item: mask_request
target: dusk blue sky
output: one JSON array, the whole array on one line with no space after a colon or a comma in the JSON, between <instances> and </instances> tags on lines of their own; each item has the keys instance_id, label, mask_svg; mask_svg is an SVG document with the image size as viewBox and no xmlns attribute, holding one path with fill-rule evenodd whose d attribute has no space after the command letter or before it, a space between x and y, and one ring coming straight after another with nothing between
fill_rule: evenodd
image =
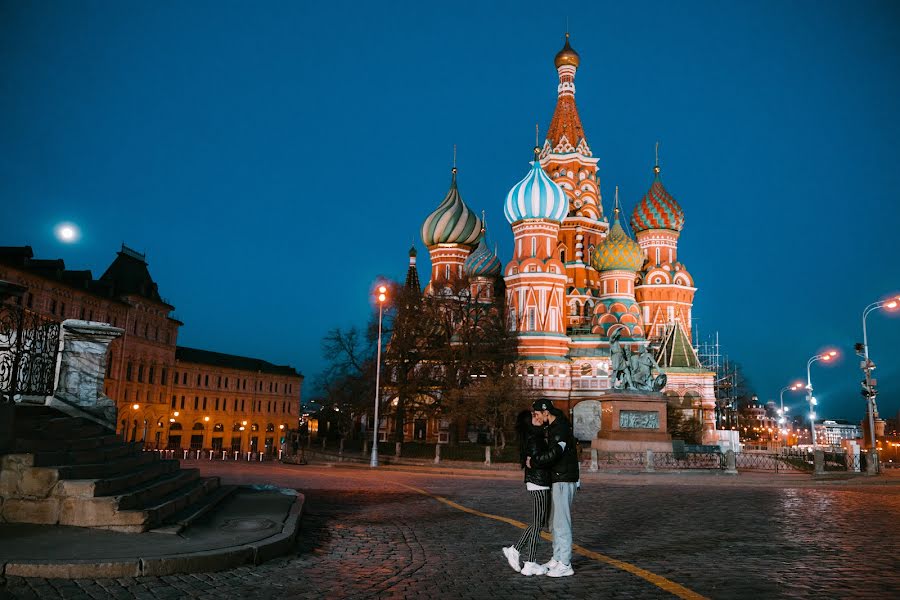
<instances>
[{"instance_id":1,"label":"dusk blue sky","mask_svg":"<svg viewBox=\"0 0 900 600\"><path fill-rule=\"evenodd\" d=\"M567 15L566 5L549 3L175 2L0 2L0 245L32 245L39 258L64 258L70 268L90 268L99 278L123 242L147 254L151 273L183 322L180 344L292 364L311 379L323 366L319 341L330 328L364 324L370 313L369 288L378 274L403 278L411 241L420 249L422 279L429 273L419 226L448 190L453 144L458 146L459 188L470 208L486 211L490 237L509 261L513 236L501 210L506 193L528 170L536 121L545 132L555 104L557 80L552 58L562 45ZM702 337L718 333L725 352L741 363L762 400L776 398L780 387L805 376L806 358L832 345L844 353L838 365L812 367L823 416L862 420L861 375L851 346L862 337L860 319L864 305L900 290L897 192L900 188L900 8L893 2L716 2L593 2L573 4L568 14L573 46L581 55L576 98L589 142L599 161L604 210L610 215L615 184L629 212L651 184L654 142L661 141L662 180L687 213L678 253L699 286L693 313ZM900 407L900 317L877 312L869 318L870 347L880 383L881 415L894 416ZM63 219L79 224L84 237L72 246L55 241L52 227Z\"/></svg>"}]
</instances>

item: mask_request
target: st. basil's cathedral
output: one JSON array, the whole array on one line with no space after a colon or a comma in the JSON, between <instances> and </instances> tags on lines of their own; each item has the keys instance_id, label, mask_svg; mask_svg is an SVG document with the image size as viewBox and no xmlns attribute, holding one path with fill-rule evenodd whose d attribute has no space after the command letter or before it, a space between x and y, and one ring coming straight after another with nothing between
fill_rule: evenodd
<instances>
[{"instance_id":1,"label":"st. basil's cathedral","mask_svg":"<svg viewBox=\"0 0 900 600\"><path fill-rule=\"evenodd\" d=\"M581 60L566 36L564 48L554 58L559 79L557 103L543 145L536 147L531 169L507 194L503 212L514 234L513 258L504 266L486 241L482 219L466 205L459 192L455 166L448 194L422 225L422 239L430 254L431 270L425 293L438 293L465 278L481 292L494 289L491 282L503 277L510 327L517 335L520 374L561 408L569 410L581 439L591 439L596 430L601 398L611 388L609 336L619 329L621 342L635 350L649 344L668 380L664 391L671 402L703 423L703 443L716 443L714 373L703 367L691 342L693 297L697 288L691 275L677 257L678 241L685 222L684 210L663 185L658 162L654 167L649 189L633 209L629 223L635 239L626 232L616 190L611 226L604 210L596 159L589 144L575 103L575 76ZM411 251L411 270L415 270L415 253Z\"/></svg>"}]
</instances>

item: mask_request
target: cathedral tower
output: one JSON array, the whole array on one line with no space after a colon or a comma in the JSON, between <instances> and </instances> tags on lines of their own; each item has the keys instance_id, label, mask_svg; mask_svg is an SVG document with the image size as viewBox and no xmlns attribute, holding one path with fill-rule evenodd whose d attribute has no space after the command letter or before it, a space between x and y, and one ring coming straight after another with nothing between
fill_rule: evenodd
<instances>
[{"instance_id":1,"label":"cathedral tower","mask_svg":"<svg viewBox=\"0 0 900 600\"><path fill-rule=\"evenodd\" d=\"M514 238L514 256L505 269L506 294L511 328L516 331L519 342L519 353L524 360L565 360L568 342L563 319L567 275L556 251L560 222L566 214L569 200L561 187L552 181L542 169L538 157L540 149L536 147L534 161L528 174L509 191L504 208L505 216L512 227Z\"/></svg>"},{"instance_id":2,"label":"cathedral tower","mask_svg":"<svg viewBox=\"0 0 900 600\"><path fill-rule=\"evenodd\" d=\"M565 190L568 201L566 214L561 223L555 253L564 264L567 277L570 306L567 325L579 327L587 314L583 307L595 296L599 281L596 271L592 268L593 254L608 231L608 224L603 217L597 162L588 144L575 101L575 75L580 63L580 57L570 45L567 32L564 47L554 58L559 79L557 103L540 156L541 165L556 183Z\"/></svg>"},{"instance_id":3,"label":"cathedral tower","mask_svg":"<svg viewBox=\"0 0 900 600\"><path fill-rule=\"evenodd\" d=\"M644 261L635 290L635 295L642 308L647 337L660 339L671 324L678 322L689 340L691 335L691 311L695 289L692 277L677 259L677 244L684 222L684 213L677 201L669 194L661 182L659 165L654 166L654 178L649 191L636 206L631 218L631 225L644 256Z\"/></svg>"},{"instance_id":4,"label":"cathedral tower","mask_svg":"<svg viewBox=\"0 0 900 600\"><path fill-rule=\"evenodd\" d=\"M607 238L598 247L594 257L593 267L598 271L600 284L599 301L594 311L592 333L609 337L614 330L621 329L621 340L644 340L645 332L640 309L635 297L636 272L641 268L643 258L640 246L628 236L621 225L619 218L618 189L616 189L616 200L614 212L614 223Z\"/></svg>"},{"instance_id":5,"label":"cathedral tower","mask_svg":"<svg viewBox=\"0 0 900 600\"><path fill-rule=\"evenodd\" d=\"M463 266L466 259L479 239L482 227L481 219L463 202L457 187L457 168L453 167L450 189L444 199L434 212L429 215L422 226L422 239L429 251L432 265L430 281L426 288L426 293L434 293L446 287L452 288L464 275Z\"/></svg>"}]
</instances>

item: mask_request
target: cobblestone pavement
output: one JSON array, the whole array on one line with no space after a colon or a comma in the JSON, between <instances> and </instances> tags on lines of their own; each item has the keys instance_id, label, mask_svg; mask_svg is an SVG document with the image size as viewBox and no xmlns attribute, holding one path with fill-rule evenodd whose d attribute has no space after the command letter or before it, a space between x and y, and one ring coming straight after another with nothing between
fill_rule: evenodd
<instances>
[{"instance_id":1,"label":"cobblestone pavement","mask_svg":"<svg viewBox=\"0 0 900 600\"><path fill-rule=\"evenodd\" d=\"M577 575L569 578L524 577L510 570L499 551L522 533L514 525L465 512L398 484L417 487L472 509L526 522L531 510L518 475L458 476L321 466L214 464L201 467L232 482L271 482L300 489L308 496L300 541L294 553L258 566L206 574L107 580L57 580L10 578L0 586L0 598L210 598L435 598L674 598L652 582L598 560L576 555L572 562ZM900 531L900 486L834 485L795 487L734 485L733 481L709 476L674 485L653 477L585 482L574 503L575 542L589 550L637 566L679 584L703 598L895 598L900 585L898 535ZM550 544L543 541L538 551L543 559L550 558Z\"/></svg>"}]
</instances>

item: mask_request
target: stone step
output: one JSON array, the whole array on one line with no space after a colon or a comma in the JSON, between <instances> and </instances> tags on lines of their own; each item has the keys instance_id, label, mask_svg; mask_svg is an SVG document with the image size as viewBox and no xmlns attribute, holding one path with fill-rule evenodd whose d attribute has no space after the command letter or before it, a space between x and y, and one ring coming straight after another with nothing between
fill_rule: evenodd
<instances>
[{"instance_id":1,"label":"stone step","mask_svg":"<svg viewBox=\"0 0 900 600\"><path fill-rule=\"evenodd\" d=\"M109 496L89 498L71 497L62 498L58 523L64 525L100 528L129 533L140 533L160 524L163 520L197 501L218 487L218 478L200 479L195 472L193 477L168 476L164 484L171 485L177 481L178 485L172 486L168 494L148 500L150 504L132 509L121 509L118 504L122 496ZM157 488L161 490L162 482L157 481Z\"/></svg>"},{"instance_id":2,"label":"stone step","mask_svg":"<svg viewBox=\"0 0 900 600\"><path fill-rule=\"evenodd\" d=\"M199 469L182 469L172 473L168 473L144 483L116 497L118 510L139 509L154 506L159 500L177 492L182 487L199 479Z\"/></svg>"},{"instance_id":3,"label":"stone step","mask_svg":"<svg viewBox=\"0 0 900 600\"><path fill-rule=\"evenodd\" d=\"M55 438L40 439L28 438L17 438L14 443L14 452L27 453L46 451L66 451L95 449L113 445L119 442L121 438L113 434L96 437L70 438L65 439Z\"/></svg>"},{"instance_id":4,"label":"stone step","mask_svg":"<svg viewBox=\"0 0 900 600\"><path fill-rule=\"evenodd\" d=\"M141 442L119 443L106 447L83 450L61 451L63 450L34 452L33 466L85 465L105 462L138 454L143 451Z\"/></svg>"},{"instance_id":5,"label":"stone step","mask_svg":"<svg viewBox=\"0 0 900 600\"><path fill-rule=\"evenodd\" d=\"M155 533L164 533L176 535L180 533L204 516L208 514L233 494L239 487L235 485L220 486L196 502L166 519L164 524L149 530Z\"/></svg>"},{"instance_id":6,"label":"stone step","mask_svg":"<svg viewBox=\"0 0 900 600\"><path fill-rule=\"evenodd\" d=\"M142 466L130 472L111 477L95 479L86 479L64 480L58 484L56 494L61 496L94 497L109 496L127 492L148 482L177 471L179 467L179 462L174 460L156 461Z\"/></svg>"},{"instance_id":7,"label":"stone step","mask_svg":"<svg viewBox=\"0 0 900 600\"><path fill-rule=\"evenodd\" d=\"M157 499L153 505L146 506L142 509L149 512L151 526L158 526L194 505L199 503L205 498L216 491L220 486L220 481L218 477L211 477L207 478L199 478L190 484L165 497Z\"/></svg>"},{"instance_id":8,"label":"stone step","mask_svg":"<svg viewBox=\"0 0 900 600\"><path fill-rule=\"evenodd\" d=\"M158 460L158 455L154 452L142 452L135 455L112 460L108 462L74 465L58 466L59 480L90 479L98 479L110 477L136 469Z\"/></svg>"}]
</instances>

